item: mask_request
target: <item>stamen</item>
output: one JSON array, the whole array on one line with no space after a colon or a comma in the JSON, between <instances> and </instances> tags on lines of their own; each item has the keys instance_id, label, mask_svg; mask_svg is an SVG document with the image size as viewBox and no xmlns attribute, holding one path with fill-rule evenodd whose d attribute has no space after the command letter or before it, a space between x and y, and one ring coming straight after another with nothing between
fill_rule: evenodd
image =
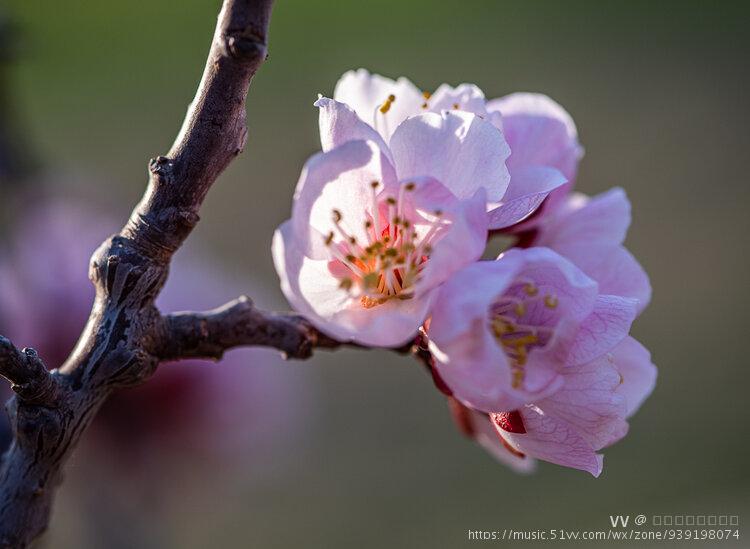
<instances>
[{"instance_id":1,"label":"stamen","mask_svg":"<svg viewBox=\"0 0 750 549\"><path fill-rule=\"evenodd\" d=\"M532 303L543 302L545 307L552 309L557 308L558 302L556 295L546 294L542 297L539 293L539 289L533 281L524 277L518 277L509 285L506 293L493 302L490 308L490 329L510 361L512 387L517 388L522 386L525 374L525 367L532 349L545 347L554 337L554 327L546 325L532 325L533 320L520 320L526 316ZM518 294L520 288L523 293Z\"/></svg>"},{"instance_id":2,"label":"stamen","mask_svg":"<svg viewBox=\"0 0 750 549\"><path fill-rule=\"evenodd\" d=\"M377 195L382 183L373 180L370 184L371 192L372 210L363 222L365 229L365 241L361 244L356 237L348 232L341 211L337 209L332 209L333 230L324 238L334 257L350 270L351 276L340 277L339 286L348 292L358 288L360 304L366 308L374 307L394 298L404 300L414 297L413 287L419 280L421 272L432 251L431 244L440 228L447 224L441 219L442 211L434 211L435 219L428 222L422 237L414 228L414 220L409 219L405 204L406 193L416 190L416 182L403 183L399 189L398 197ZM381 229L382 223L381 215L386 219L387 225Z\"/></svg>"},{"instance_id":3,"label":"stamen","mask_svg":"<svg viewBox=\"0 0 750 549\"><path fill-rule=\"evenodd\" d=\"M390 94L380 107L379 109L380 113L385 114L390 110L392 104L396 99L395 95L391 94Z\"/></svg>"}]
</instances>

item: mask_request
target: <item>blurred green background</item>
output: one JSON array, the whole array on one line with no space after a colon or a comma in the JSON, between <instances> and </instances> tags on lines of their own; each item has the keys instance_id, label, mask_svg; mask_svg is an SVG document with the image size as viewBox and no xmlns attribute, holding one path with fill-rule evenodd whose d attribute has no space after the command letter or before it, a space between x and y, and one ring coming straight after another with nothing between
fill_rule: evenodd
<instances>
[{"instance_id":1,"label":"blurred green background","mask_svg":"<svg viewBox=\"0 0 750 549\"><path fill-rule=\"evenodd\" d=\"M748 10L739 2L600 2L283 0L274 8L269 59L252 86L249 99L250 140L246 150L211 191L194 238L236 276L259 279L271 290L254 298L265 307L285 307L268 250L272 232L289 214L292 193L303 161L317 149L317 114L312 105L318 92L330 94L341 72L362 66L389 76L406 75L427 90L442 83L476 82L490 98L514 91L543 91L564 105L576 121L586 151L577 188L591 194L618 184L626 188L635 209L628 245L651 275L655 300L635 325L634 335L650 348L660 372L657 389L631 423L631 434L607 452L602 478L542 463L533 477L515 476L454 431L443 399L416 363L382 351L321 353L308 363L279 363L280 369L313 370L319 392L308 434L290 454L276 456L273 474L256 474L251 465L229 473L198 464L161 496L170 503L156 507L145 486L137 499L139 523L111 521L111 536L123 547L468 547L467 531L534 528L605 529L611 514L736 514L745 528L750 518L750 421L747 339L749 198ZM12 81L20 117L48 173L68 173L67 182L118 205L123 220L144 189L147 159L167 151L196 88L213 29L219 1L164 0L32 2L16 0L7 6L22 33ZM104 547L87 523L98 518L80 501L97 492L104 503L118 497L101 474L93 480L85 461L75 460L58 500L46 548Z\"/></svg>"}]
</instances>

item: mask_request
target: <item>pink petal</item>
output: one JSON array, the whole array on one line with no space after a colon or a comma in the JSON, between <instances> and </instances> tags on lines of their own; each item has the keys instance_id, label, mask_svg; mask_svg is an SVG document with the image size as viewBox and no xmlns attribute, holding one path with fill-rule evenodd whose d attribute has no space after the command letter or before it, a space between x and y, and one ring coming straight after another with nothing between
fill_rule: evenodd
<instances>
[{"instance_id":1,"label":"pink petal","mask_svg":"<svg viewBox=\"0 0 750 549\"><path fill-rule=\"evenodd\" d=\"M618 393L624 396L627 406L627 416L634 414L654 389L657 375L657 369L651 361L651 356L648 350L632 337L628 336L611 351L611 358L621 377L621 382L617 389Z\"/></svg>"},{"instance_id":2,"label":"pink petal","mask_svg":"<svg viewBox=\"0 0 750 549\"><path fill-rule=\"evenodd\" d=\"M545 95L529 93L515 93L486 103L489 112L498 111L502 114L503 128L512 153L507 165L511 170L532 165L542 165L555 168L562 172L569 181L575 181L578 162L584 152L578 141L577 130L571 117L560 105Z\"/></svg>"},{"instance_id":3,"label":"pink petal","mask_svg":"<svg viewBox=\"0 0 750 549\"><path fill-rule=\"evenodd\" d=\"M603 457L595 452L591 445L578 433L577 429L563 420L549 415L535 405L527 405L519 410L527 433L514 433L502 429L495 420L497 416L490 414L497 433L517 450L529 456L560 465L587 471L597 478L601 474L603 463Z\"/></svg>"},{"instance_id":4,"label":"pink petal","mask_svg":"<svg viewBox=\"0 0 750 549\"><path fill-rule=\"evenodd\" d=\"M413 193L414 207L425 206L427 211L432 212L438 210L442 211L441 220L449 224L442 235L433 245L433 250L423 272L419 287L432 288L445 281L454 273L465 266L480 259L485 249L487 238L487 230L486 205L484 189L479 189L470 199L458 201L438 180L416 178L417 188ZM448 196L437 196L443 192Z\"/></svg>"},{"instance_id":5,"label":"pink petal","mask_svg":"<svg viewBox=\"0 0 750 549\"><path fill-rule=\"evenodd\" d=\"M364 121L346 104L321 96L314 105L319 108L319 127L322 150L326 152L348 141L357 140L368 140L376 143L390 160L390 150L381 136L375 129Z\"/></svg>"},{"instance_id":6,"label":"pink petal","mask_svg":"<svg viewBox=\"0 0 750 549\"><path fill-rule=\"evenodd\" d=\"M490 229L501 229L515 224L523 220L534 212L539 207L550 192L566 183L566 178L557 169L540 166L530 166L512 172L509 187L501 203L497 205L490 205Z\"/></svg>"},{"instance_id":7,"label":"pink petal","mask_svg":"<svg viewBox=\"0 0 750 549\"><path fill-rule=\"evenodd\" d=\"M535 403L547 414L563 420L575 429L596 451L621 438L627 431L625 398L616 392L620 382L620 376L617 371L606 358L601 358L585 364L568 367L562 373L564 382L561 388L552 395Z\"/></svg>"},{"instance_id":8,"label":"pink petal","mask_svg":"<svg viewBox=\"0 0 750 549\"><path fill-rule=\"evenodd\" d=\"M329 273L327 259L315 260L305 256L303 247L305 243L300 241L295 233L292 220L288 220L275 231L272 244L272 254L275 267L280 279L282 292L295 310L305 315L318 328L330 336L344 340L350 340L354 334L332 321L337 312L349 306L351 300L348 293L339 288L339 281Z\"/></svg>"},{"instance_id":9,"label":"pink petal","mask_svg":"<svg viewBox=\"0 0 750 549\"><path fill-rule=\"evenodd\" d=\"M346 72L335 86L334 99L347 104L358 114L360 118L377 130L387 142L398 125L408 117L422 112L422 106L424 99L419 89L407 79L402 77L395 81L377 74L372 74L364 69ZM387 113L380 113L378 109L390 95L396 96Z\"/></svg>"},{"instance_id":10,"label":"pink petal","mask_svg":"<svg viewBox=\"0 0 750 549\"><path fill-rule=\"evenodd\" d=\"M597 299L593 312L584 320L579 329L567 359L568 365L577 365L586 363L600 357L611 350L627 336L631 325L636 315L636 300L610 295L600 295Z\"/></svg>"},{"instance_id":11,"label":"pink petal","mask_svg":"<svg viewBox=\"0 0 750 549\"><path fill-rule=\"evenodd\" d=\"M575 262L581 269L598 282L601 293L621 296L637 300L637 313L642 312L649 303L651 298L651 288L648 276L641 266L628 250L622 246L618 246L598 254L593 251L587 254L579 255Z\"/></svg>"},{"instance_id":12,"label":"pink petal","mask_svg":"<svg viewBox=\"0 0 750 549\"><path fill-rule=\"evenodd\" d=\"M342 225L361 242L368 240L364 224L371 204L371 181L378 181L387 186L395 184L395 175L389 162L375 143L363 141L350 141L328 152L312 156L305 165L296 188L292 213L292 225L299 248L310 257L316 259L328 259L329 253L324 244L325 236L333 229L333 211L338 210L342 215Z\"/></svg>"},{"instance_id":13,"label":"pink petal","mask_svg":"<svg viewBox=\"0 0 750 549\"><path fill-rule=\"evenodd\" d=\"M623 190L619 188L615 188L589 199L582 195L574 195L568 199L567 203L555 217L543 226L537 243L557 250L567 257L573 258L588 253L592 253L592 246L597 250L602 246L620 245L624 241L631 218L631 209L630 204Z\"/></svg>"},{"instance_id":14,"label":"pink petal","mask_svg":"<svg viewBox=\"0 0 750 549\"><path fill-rule=\"evenodd\" d=\"M550 247L570 260L599 283L601 293L638 299L638 312L642 311L650 301L651 289L648 276L632 255L620 245L624 239L630 220L630 205L624 192L618 187L591 199L579 194L570 196L554 217L542 223L535 244Z\"/></svg>"},{"instance_id":15,"label":"pink petal","mask_svg":"<svg viewBox=\"0 0 750 549\"><path fill-rule=\"evenodd\" d=\"M486 101L484 94L476 85L464 83L454 88L447 84L442 84L432 95L428 102L430 112L439 112L443 110L458 110L470 112L485 117L487 113L485 105Z\"/></svg>"},{"instance_id":16,"label":"pink petal","mask_svg":"<svg viewBox=\"0 0 750 549\"><path fill-rule=\"evenodd\" d=\"M485 188L488 201L498 202L506 192L510 176L505 165L509 150L502 133L490 123L472 114L458 111L445 112L441 114L427 113L410 118L401 124L393 135L390 144L397 171L401 180L422 176L432 176L448 187L459 199L465 199L474 195L479 188Z\"/></svg>"}]
</instances>

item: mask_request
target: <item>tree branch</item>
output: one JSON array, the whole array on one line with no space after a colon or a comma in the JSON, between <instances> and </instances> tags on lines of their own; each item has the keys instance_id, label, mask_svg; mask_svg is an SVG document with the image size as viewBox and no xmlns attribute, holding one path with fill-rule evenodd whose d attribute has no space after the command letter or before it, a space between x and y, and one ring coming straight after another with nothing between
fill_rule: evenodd
<instances>
[{"instance_id":1,"label":"tree branch","mask_svg":"<svg viewBox=\"0 0 750 549\"><path fill-rule=\"evenodd\" d=\"M47 528L53 498L62 477L61 469L107 396L116 388L142 383L152 375L162 357L156 354L166 322L153 304L167 278L170 259L198 221L198 212L207 191L233 158L243 149L246 140L245 99L250 81L266 57L267 36L272 0L224 0L200 85L176 141L166 156L157 157L149 163L150 179L145 194L121 232L106 240L92 256L89 275L96 288L96 299L87 324L73 353L59 369L48 374L33 350L20 351L4 338L0 346L0 371L13 382L18 396L8 404L14 438L0 468L0 548L26 547ZM280 318L267 318L280 326Z\"/></svg>"},{"instance_id":2,"label":"tree branch","mask_svg":"<svg viewBox=\"0 0 750 549\"><path fill-rule=\"evenodd\" d=\"M271 313L257 309L248 297L243 296L215 310L200 313L188 312L171 314L164 317L163 335L155 353L163 361L190 358L203 358L220 359L226 350L240 346L263 346L278 349L288 358L304 359L310 357L314 348L332 349L339 347L341 343L321 333L304 317L290 313Z\"/></svg>"}]
</instances>

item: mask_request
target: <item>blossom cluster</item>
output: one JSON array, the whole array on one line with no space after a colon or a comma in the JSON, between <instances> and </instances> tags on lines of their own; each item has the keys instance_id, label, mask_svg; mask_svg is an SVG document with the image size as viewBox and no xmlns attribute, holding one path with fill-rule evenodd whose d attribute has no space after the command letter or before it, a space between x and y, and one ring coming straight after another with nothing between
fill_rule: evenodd
<instances>
[{"instance_id":1,"label":"blossom cluster","mask_svg":"<svg viewBox=\"0 0 750 549\"><path fill-rule=\"evenodd\" d=\"M657 372L646 349L629 335L631 324L651 299L648 276L623 244L630 221L630 204L621 188L590 198L572 191L583 151L573 119L559 104L541 94L517 93L489 101L475 84L441 85L434 93L424 92L404 77L395 81L360 69L342 75L331 98L317 99L322 150L307 161L297 185L290 219L277 228L272 245L275 265L287 300L320 330L340 340L376 347L398 347L417 341L429 348L430 367L437 386L445 393L459 426L493 455L520 472L532 468L535 458L600 475L603 461L600 451L626 435L627 421L653 389ZM489 237L499 233L514 237L515 244L494 260L483 260Z\"/></svg>"}]
</instances>

